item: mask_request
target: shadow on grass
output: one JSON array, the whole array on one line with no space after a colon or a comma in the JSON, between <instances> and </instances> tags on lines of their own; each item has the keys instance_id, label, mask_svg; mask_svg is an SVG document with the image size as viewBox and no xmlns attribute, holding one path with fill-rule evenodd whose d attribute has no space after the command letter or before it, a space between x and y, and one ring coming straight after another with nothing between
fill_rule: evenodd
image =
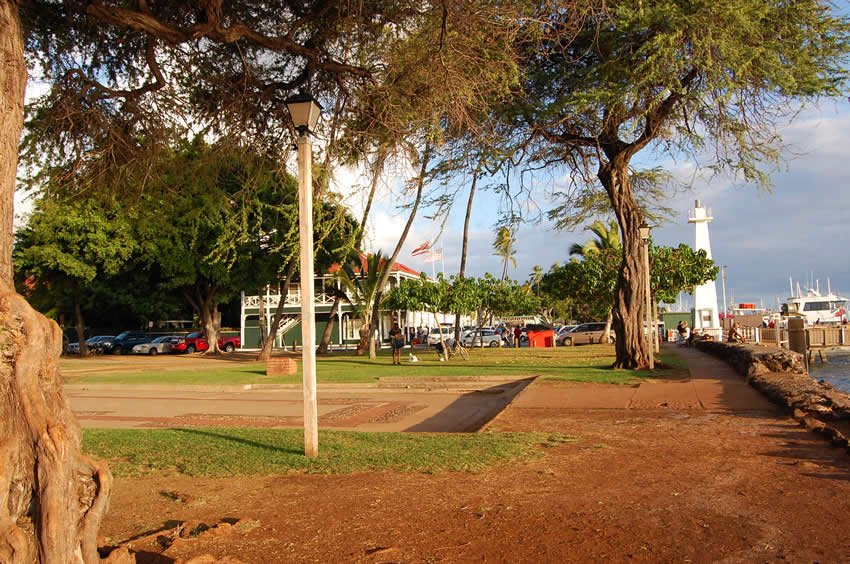
<instances>
[{"instance_id":1,"label":"shadow on grass","mask_svg":"<svg viewBox=\"0 0 850 564\"><path fill-rule=\"evenodd\" d=\"M221 439L265 450L289 454L302 455L304 450L289 448L283 448L276 446L262 443L242 438L197 428L174 428L173 431L183 433L203 436Z\"/></svg>"}]
</instances>

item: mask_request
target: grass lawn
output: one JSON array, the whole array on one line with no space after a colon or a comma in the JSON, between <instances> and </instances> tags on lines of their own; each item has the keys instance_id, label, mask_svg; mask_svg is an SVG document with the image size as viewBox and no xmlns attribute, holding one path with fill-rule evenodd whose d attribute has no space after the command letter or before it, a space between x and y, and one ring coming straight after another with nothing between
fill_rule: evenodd
<instances>
[{"instance_id":1,"label":"grass lawn","mask_svg":"<svg viewBox=\"0 0 850 564\"><path fill-rule=\"evenodd\" d=\"M380 351L377 360L355 356L351 351L317 358L317 378L320 383L374 383L383 378L403 376L409 378L500 376L514 377L538 376L547 379L604 383L631 383L662 374L651 374L647 371L634 371L613 370L609 368L615 356L612 345L589 345L577 347L504 349L472 349L469 360L455 359L440 363L434 351L422 349L414 350L421 362L407 363L407 350L403 356L404 367L392 366L390 351ZM301 382L300 371L292 376L270 378L265 376L265 364L256 362L182 357L183 362L160 363L146 357L106 357L90 359L62 359L60 366L67 382L77 384L184 384L201 385L296 384ZM662 352L662 362L680 370L683 362L675 353Z\"/></svg>"},{"instance_id":2,"label":"grass lawn","mask_svg":"<svg viewBox=\"0 0 850 564\"><path fill-rule=\"evenodd\" d=\"M284 474L294 472L317 473L341 473L388 470L413 472L478 471L507 460L526 460L542 456L544 448L572 440L564 435L539 433L424 434L399 433L368 433L337 431L320 431L320 456L314 460L303 456L303 430L206 428L202 429L140 430L84 430L83 450L96 458L108 460L114 476L134 476L165 475L177 473L193 476L224 476L260 474Z\"/></svg>"}]
</instances>

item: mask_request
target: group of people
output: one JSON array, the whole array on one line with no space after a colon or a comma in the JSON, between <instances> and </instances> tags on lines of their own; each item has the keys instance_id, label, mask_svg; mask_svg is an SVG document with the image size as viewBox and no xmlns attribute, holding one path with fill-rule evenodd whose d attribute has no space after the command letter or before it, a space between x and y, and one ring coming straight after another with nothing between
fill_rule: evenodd
<instances>
[{"instance_id":1,"label":"group of people","mask_svg":"<svg viewBox=\"0 0 850 564\"><path fill-rule=\"evenodd\" d=\"M511 347L519 347L522 339L522 329L519 324L515 325L506 324L498 326L496 330L501 337L504 346Z\"/></svg>"},{"instance_id":2,"label":"group of people","mask_svg":"<svg viewBox=\"0 0 850 564\"><path fill-rule=\"evenodd\" d=\"M680 346L692 346L695 340L714 340L708 333L701 334L699 329L690 330L686 321L680 321L677 326L677 331L678 337L677 341ZM727 332L727 342L734 343L745 343L746 340L740 325L736 321Z\"/></svg>"}]
</instances>

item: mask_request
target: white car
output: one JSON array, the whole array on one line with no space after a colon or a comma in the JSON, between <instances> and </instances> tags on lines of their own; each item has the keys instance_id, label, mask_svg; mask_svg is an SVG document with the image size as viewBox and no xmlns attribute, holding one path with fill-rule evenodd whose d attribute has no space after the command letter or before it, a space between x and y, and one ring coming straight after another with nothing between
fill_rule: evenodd
<instances>
[{"instance_id":1,"label":"white car","mask_svg":"<svg viewBox=\"0 0 850 564\"><path fill-rule=\"evenodd\" d=\"M462 341L463 345L467 347L476 346L482 347L486 346L494 348L502 346L502 337L492 329L482 329L478 332L472 331L465 336Z\"/></svg>"},{"instance_id":2,"label":"white car","mask_svg":"<svg viewBox=\"0 0 850 564\"><path fill-rule=\"evenodd\" d=\"M133 354L147 354L153 356L160 354L166 354L172 352L171 346L177 344L180 339L176 336L162 336L154 339L148 343L144 343L133 346L132 351Z\"/></svg>"},{"instance_id":3,"label":"white car","mask_svg":"<svg viewBox=\"0 0 850 564\"><path fill-rule=\"evenodd\" d=\"M438 328L432 328L429 333L427 339L428 345L435 345L440 342L440 332L442 332L443 340L447 342L454 339L454 327L452 326L445 325Z\"/></svg>"}]
</instances>

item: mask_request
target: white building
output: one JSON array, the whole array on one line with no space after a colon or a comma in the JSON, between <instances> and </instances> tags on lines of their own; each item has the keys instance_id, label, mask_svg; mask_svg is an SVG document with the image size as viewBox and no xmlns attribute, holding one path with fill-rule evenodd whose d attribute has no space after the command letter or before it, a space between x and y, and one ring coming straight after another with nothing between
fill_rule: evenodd
<instances>
[{"instance_id":1,"label":"white building","mask_svg":"<svg viewBox=\"0 0 850 564\"><path fill-rule=\"evenodd\" d=\"M716 338L721 338L721 329L715 280L711 280L695 288L694 294L694 328L712 335ZM704 250L707 254L708 258L712 258L708 225L713 219L710 208L702 208L700 200L696 200L694 209L690 211L688 222L695 224L695 250Z\"/></svg>"}]
</instances>

